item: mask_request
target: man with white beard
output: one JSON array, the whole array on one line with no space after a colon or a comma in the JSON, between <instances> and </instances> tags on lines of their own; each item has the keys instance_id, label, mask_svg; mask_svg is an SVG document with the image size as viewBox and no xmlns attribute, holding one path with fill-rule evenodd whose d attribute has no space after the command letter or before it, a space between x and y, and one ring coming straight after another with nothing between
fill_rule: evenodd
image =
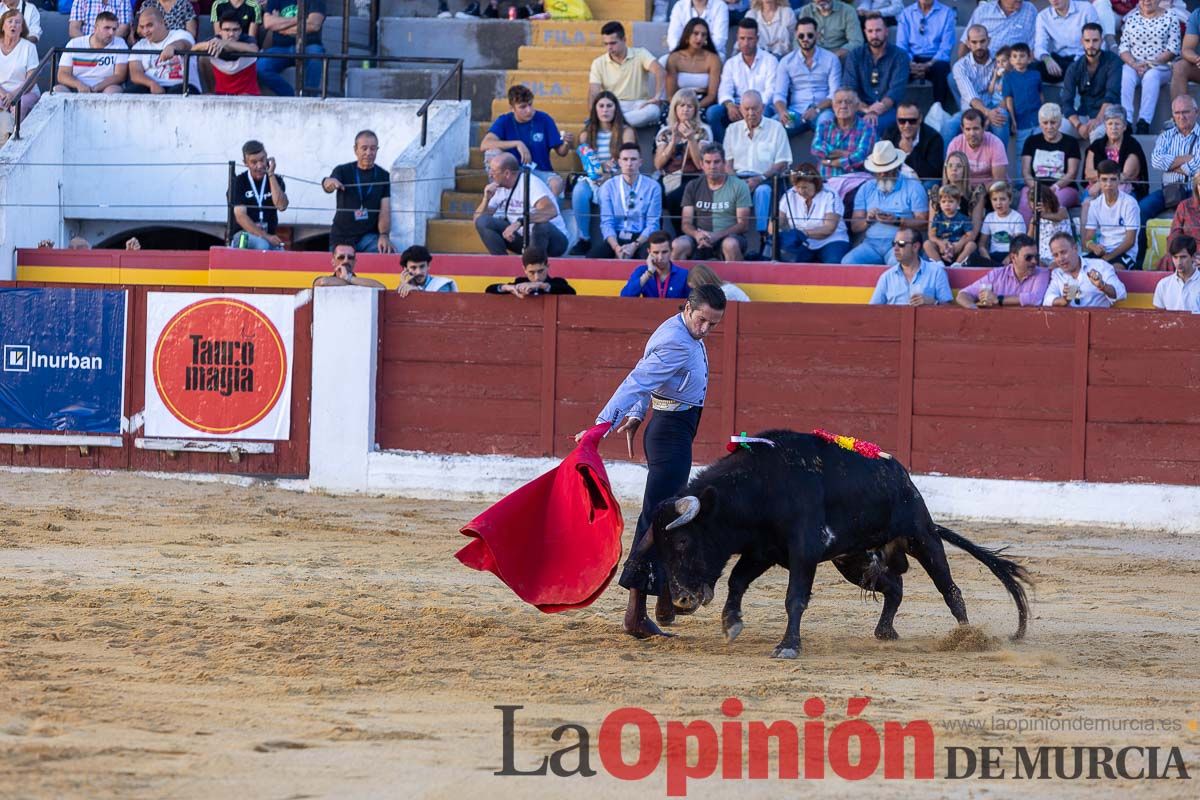
<instances>
[{"instance_id":1,"label":"man with white beard","mask_svg":"<svg viewBox=\"0 0 1200 800\"><path fill-rule=\"evenodd\" d=\"M876 143L873 152L864 165L866 170L874 174L876 179L859 186L854 201L854 210L849 224L852 234L865 234L865 238L842 259L842 264L896 264L892 240L901 230L909 233L925 231L928 224L928 194L919 181L901 176L900 170L905 160L905 153L896 149L892 142L885 140Z\"/></svg>"}]
</instances>

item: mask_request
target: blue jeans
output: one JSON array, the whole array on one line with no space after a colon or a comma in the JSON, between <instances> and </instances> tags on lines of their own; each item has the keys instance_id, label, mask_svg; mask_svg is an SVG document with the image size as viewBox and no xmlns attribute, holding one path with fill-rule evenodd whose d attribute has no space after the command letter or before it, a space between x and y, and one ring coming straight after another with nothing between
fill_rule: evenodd
<instances>
[{"instance_id":1,"label":"blue jeans","mask_svg":"<svg viewBox=\"0 0 1200 800\"><path fill-rule=\"evenodd\" d=\"M590 181L581 177L576 183L572 191L572 206L575 216L579 239L591 240L592 222L595 216L593 211L595 193Z\"/></svg>"},{"instance_id":2,"label":"blue jeans","mask_svg":"<svg viewBox=\"0 0 1200 800\"><path fill-rule=\"evenodd\" d=\"M788 111L792 118L792 123L785 128L789 135L794 135L801 134L810 130L814 130L819 123L824 120L833 118L833 112L829 109L825 109L819 112L816 118L810 122L802 119L802 115L806 109L802 109L795 107L789 107Z\"/></svg>"},{"instance_id":3,"label":"blue jeans","mask_svg":"<svg viewBox=\"0 0 1200 800\"><path fill-rule=\"evenodd\" d=\"M1139 201L1140 214L1143 228L1149 220L1155 218L1166 209L1164 194L1162 190L1156 190L1149 193Z\"/></svg>"},{"instance_id":4,"label":"blue jeans","mask_svg":"<svg viewBox=\"0 0 1200 800\"><path fill-rule=\"evenodd\" d=\"M295 89L281 76L283 71L294 64L292 60L281 58L264 58L257 61L257 72L260 82L277 96L295 96ZM320 60L306 60L304 67L304 90L319 90L322 70ZM267 54L274 53L285 54L295 52L293 47L266 47L262 52ZM324 54L325 50L321 44L306 44L305 54Z\"/></svg>"},{"instance_id":5,"label":"blue jeans","mask_svg":"<svg viewBox=\"0 0 1200 800\"><path fill-rule=\"evenodd\" d=\"M229 246L233 248L259 250L284 250L282 246L276 247L270 244L266 239L249 233L243 230L234 234Z\"/></svg>"},{"instance_id":6,"label":"blue jeans","mask_svg":"<svg viewBox=\"0 0 1200 800\"><path fill-rule=\"evenodd\" d=\"M766 232L771 218L772 184L768 178L764 183L755 188L752 194L752 200L755 218L756 230L761 234Z\"/></svg>"},{"instance_id":7,"label":"blue jeans","mask_svg":"<svg viewBox=\"0 0 1200 800\"><path fill-rule=\"evenodd\" d=\"M369 252L373 253L378 252L378 246L380 235L376 232L365 234L357 240L354 244L356 252Z\"/></svg>"},{"instance_id":8,"label":"blue jeans","mask_svg":"<svg viewBox=\"0 0 1200 800\"><path fill-rule=\"evenodd\" d=\"M868 236L862 242L847 253L842 259L842 264L886 264L890 265L894 263L894 256L892 252L891 237L884 239L873 239Z\"/></svg>"},{"instance_id":9,"label":"blue jeans","mask_svg":"<svg viewBox=\"0 0 1200 800\"><path fill-rule=\"evenodd\" d=\"M1039 128L1029 128L1025 129L1018 129L1016 133L1016 140L1015 148L1016 159L1020 160L1024 145L1026 141L1030 136L1039 131Z\"/></svg>"},{"instance_id":10,"label":"blue jeans","mask_svg":"<svg viewBox=\"0 0 1200 800\"><path fill-rule=\"evenodd\" d=\"M951 140L961 132L961 126L962 112L956 114L946 123L941 132L944 142L948 146ZM998 138L1007 146L1010 138L1010 128L1006 121L1006 124L987 127L989 131Z\"/></svg>"},{"instance_id":11,"label":"blue jeans","mask_svg":"<svg viewBox=\"0 0 1200 800\"><path fill-rule=\"evenodd\" d=\"M797 230L785 230L780 235L780 251L782 260L793 263L807 263L840 264L850 248L848 242L831 242L815 250L808 247L807 240L802 245Z\"/></svg>"}]
</instances>

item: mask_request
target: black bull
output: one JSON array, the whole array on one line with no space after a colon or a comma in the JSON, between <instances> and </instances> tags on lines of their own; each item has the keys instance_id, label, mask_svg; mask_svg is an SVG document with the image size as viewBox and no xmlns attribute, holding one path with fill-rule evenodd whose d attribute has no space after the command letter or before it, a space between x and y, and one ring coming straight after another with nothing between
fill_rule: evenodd
<instances>
[{"instance_id":1,"label":"black bull","mask_svg":"<svg viewBox=\"0 0 1200 800\"><path fill-rule=\"evenodd\" d=\"M1021 566L932 521L923 499L903 466L892 458L869 458L813 435L772 429L756 435L776 442L775 448L761 443L741 448L706 468L688 484L684 497L664 501L655 511L652 530L641 547L656 547L667 572L676 608L687 613L712 600L713 589L730 557L740 555L731 572L722 622L727 640L732 642L742 629L741 600L749 585L774 564L790 571L786 598L787 628L772 656L793 659L800 653L799 623L810 599L815 570L819 563L830 559L846 579L866 590L883 593L884 603L875 634L880 639L898 638L892 623L903 596L903 574L908 568L906 553L915 557L932 579L959 624L968 624L964 601L951 576L943 545L945 541L969 553L993 571L1016 602L1020 621L1014 639L1024 636L1029 607L1022 582L1031 582Z\"/></svg>"}]
</instances>

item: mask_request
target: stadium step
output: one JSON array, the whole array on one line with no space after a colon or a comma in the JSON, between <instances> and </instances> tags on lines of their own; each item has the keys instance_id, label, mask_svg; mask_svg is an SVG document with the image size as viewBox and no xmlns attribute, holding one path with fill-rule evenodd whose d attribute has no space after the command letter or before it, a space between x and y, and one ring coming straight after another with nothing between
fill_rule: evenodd
<instances>
[{"instance_id":1,"label":"stadium step","mask_svg":"<svg viewBox=\"0 0 1200 800\"><path fill-rule=\"evenodd\" d=\"M475 253L486 254L487 250L482 243L471 219L435 219L427 222L426 245L433 253Z\"/></svg>"},{"instance_id":2,"label":"stadium step","mask_svg":"<svg viewBox=\"0 0 1200 800\"><path fill-rule=\"evenodd\" d=\"M540 99L553 100L567 99L586 102L588 91L588 72L584 70L558 70L550 72L542 70L526 70L519 69L507 71L505 81L506 88L521 84L530 89L535 97L535 104Z\"/></svg>"},{"instance_id":3,"label":"stadium step","mask_svg":"<svg viewBox=\"0 0 1200 800\"><path fill-rule=\"evenodd\" d=\"M603 22L609 20L650 20L653 10L653 0L588 0L588 6L592 14L593 20Z\"/></svg>"},{"instance_id":4,"label":"stadium step","mask_svg":"<svg viewBox=\"0 0 1200 800\"><path fill-rule=\"evenodd\" d=\"M559 156L556 152L551 152L551 161L555 171L562 172L578 171L581 167L576 152L573 150L568 152L566 156ZM482 151L475 147L471 151L467 168L481 171L484 167ZM578 133L578 127L566 129Z\"/></svg>"},{"instance_id":5,"label":"stadium step","mask_svg":"<svg viewBox=\"0 0 1200 800\"><path fill-rule=\"evenodd\" d=\"M441 201L441 219L471 219L475 209L482 198L481 193L477 192L443 191Z\"/></svg>"},{"instance_id":6,"label":"stadium step","mask_svg":"<svg viewBox=\"0 0 1200 800\"><path fill-rule=\"evenodd\" d=\"M479 168L464 168L460 167L455 169L456 181L455 189L459 192L466 192L481 193L489 181L488 174Z\"/></svg>"},{"instance_id":7,"label":"stadium step","mask_svg":"<svg viewBox=\"0 0 1200 800\"><path fill-rule=\"evenodd\" d=\"M518 69L524 71L533 70L566 71L588 71L597 54L596 50L592 48L560 47L554 46L522 46L518 52Z\"/></svg>"}]
</instances>

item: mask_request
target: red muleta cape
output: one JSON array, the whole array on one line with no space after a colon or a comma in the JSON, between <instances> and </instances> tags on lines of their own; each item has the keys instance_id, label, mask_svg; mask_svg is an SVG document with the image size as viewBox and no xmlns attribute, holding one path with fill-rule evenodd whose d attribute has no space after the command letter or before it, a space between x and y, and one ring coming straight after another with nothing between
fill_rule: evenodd
<instances>
[{"instance_id":1,"label":"red muleta cape","mask_svg":"<svg viewBox=\"0 0 1200 800\"><path fill-rule=\"evenodd\" d=\"M605 423L593 427L560 465L503 498L462 528L461 533L474 539L456 554L456 558L472 569L492 572L526 602L549 614L588 606L602 593L615 574L621 555L622 515L597 449L599 442L611 425Z\"/></svg>"}]
</instances>

